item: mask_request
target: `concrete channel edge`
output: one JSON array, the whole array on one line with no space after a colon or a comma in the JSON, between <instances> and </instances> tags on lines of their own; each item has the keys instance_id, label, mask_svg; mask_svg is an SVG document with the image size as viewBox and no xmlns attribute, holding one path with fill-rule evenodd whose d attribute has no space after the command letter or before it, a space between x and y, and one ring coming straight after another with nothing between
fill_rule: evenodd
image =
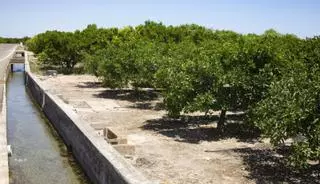
<instances>
[{"instance_id":1,"label":"concrete channel edge","mask_svg":"<svg viewBox=\"0 0 320 184\"><path fill-rule=\"evenodd\" d=\"M88 123L83 121L75 112L56 95L50 93L46 87L41 84L38 78L31 73L28 58L28 54L26 51L25 56L25 78L26 86L38 105L41 106L43 112L58 132L81 166L86 174L93 183L106 184L156 184L157 182L148 180L145 176L129 163L109 144L101 137L95 134L94 130Z\"/></svg>"},{"instance_id":2,"label":"concrete channel edge","mask_svg":"<svg viewBox=\"0 0 320 184\"><path fill-rule=\"evenodd\" d=\"M9 184L9 165L8 160L9 162L8 155L8 151L7 130L7 113L6 92L6 82L8 77L9 71L9 65L10 59L14 53L15 52L12 52L7 59L9 61L2 62L5 64L1 66L0 67L4 67L5 69L3 74L0 74L0 101L1 105L0 110L0 184ZM14 50L16 50L17 46L16 46Z\"/></svg>"},{"instance_id":3,"label":"concrete channel edge","mask_svg":"<svg viewBox=\"0 0 320 184\"><path fill-rule=\"evenodd\" d=\"M0 114L0 183L3 184L9 184L9 169L8 162L7 137L7 119L6 100L6 84L4 83L5 84L0 84L3 87L0 87L0 90L2 90L2 96L0 100L2 99L2 106Z\"/></svg>"}]
</instances>

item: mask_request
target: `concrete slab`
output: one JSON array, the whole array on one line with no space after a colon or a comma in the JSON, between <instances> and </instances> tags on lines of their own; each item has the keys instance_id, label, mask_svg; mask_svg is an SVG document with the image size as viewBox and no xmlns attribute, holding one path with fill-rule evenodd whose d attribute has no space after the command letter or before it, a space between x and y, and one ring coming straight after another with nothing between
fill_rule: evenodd
<instances>
[{"instance_id":1,"label":"concrete slab","mask_svg":"<svg viewBox=\"0 0 320 184\"><path fill-rule=\"evenodd\" d=\"M106 128L106 127L105 123L92 123L90 124L91 126L92 127L96 130L101 130L105 128Z\"/></svg>"},{"instance_id":2,"label":"concrete slab","mask_svg":"<svg viewBox=\"0 0 320 184\"><path fill-rule=\"evenodd\" d=\"M117 108L120 108L120 106L112 101L111 100L109 101L106 103L107 102L95 101L86 101L89 106L94 106L96 111L110 110Z\"/></svg>"},{"instance_id":3,"label":"concrete slab","mask_svg":"<svg viewBox=\"0 0 320 184\"><path fill-rule=\"evenodd\" d=\"M91 106L85 101L79 101L69 100L69 104L73 104L71 105L75 108L80 108L78 109L83 108L91 108Z\"/></svg>"},{"instance_id":4,"label":"concrete slab","mask_svg":"<svg viewBox=\"0 0 320 184\"><path fill-rule=\"evenodd\" d=\"M134 155L135 153L135 147L133 145L119 144L117 145L113 145L114 148L122 155Z\"/></svg>"}]
</instances>

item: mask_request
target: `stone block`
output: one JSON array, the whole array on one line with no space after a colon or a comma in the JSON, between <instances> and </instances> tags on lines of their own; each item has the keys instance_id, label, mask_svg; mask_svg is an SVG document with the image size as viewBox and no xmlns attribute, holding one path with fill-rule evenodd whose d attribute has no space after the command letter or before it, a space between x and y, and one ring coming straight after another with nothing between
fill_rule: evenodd
<instances>
[{"instance_id":1,"label":"stone block","mask_svg":"<svg viewBox=\"0 0 320 184\"><path fill-rule=\"evenodd\" d=\"M104 136L108 139L115 139L119 137L112 131L112 130L108 128L104 128Z\"/></svg>"},{"instance_id":2,"label":"stone block","mask_svg":"<svg viewBox=\"0 0 320 184\"><path fill-rule=\"evenodd\" d=\"M108 143L113 145L122 144L127 144L127 139L125 138L119 138L111 139L105 138L105 139Z\"/></svg>"}]
</instances>

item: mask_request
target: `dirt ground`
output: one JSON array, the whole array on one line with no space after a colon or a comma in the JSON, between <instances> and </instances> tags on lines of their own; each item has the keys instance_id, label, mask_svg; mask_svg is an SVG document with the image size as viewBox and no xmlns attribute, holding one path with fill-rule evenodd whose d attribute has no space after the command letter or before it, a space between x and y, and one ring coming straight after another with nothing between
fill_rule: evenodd
<instances>
[{"instance_id":1,"label":"dirt ground","mask_svg":"<svg viewBox=\"0 0 320 184\"><path fill-rule=\"evenodd\" d=\"M59 75L55 77L40 77L44 84L50 86L51 92L58 95L78 113L80 117L93 126L105 126L109 127L118 134L128 139L128 144L135 145L135 155L125 158L148 177L161 183L180 184L204 184L223 183L227 184L244 183L268 183L272 181L280 181L289 182L292 174L288 172L284 174L281 170L277 170L279 167L273 157L274 153L270 151L267 144L259 142L256 137L235 134L242 128L235 122L237 115L228 114L230 132L224 137L218 137L215 129L217 116L207 119L194 115L181 120L173 120L165 117L166 113L162 108L161 100L158 93L150 90L146 90L137 94L130 90L112 90L101 87L98 78L87 75ZM265 164L271 162L275 164Z\"/></svg>"}]
</instances>

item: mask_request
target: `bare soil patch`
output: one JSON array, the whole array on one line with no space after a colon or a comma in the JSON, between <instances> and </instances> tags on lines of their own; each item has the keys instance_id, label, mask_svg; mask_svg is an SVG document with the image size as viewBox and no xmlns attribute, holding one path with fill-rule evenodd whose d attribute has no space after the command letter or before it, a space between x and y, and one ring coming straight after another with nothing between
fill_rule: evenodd
<instances>
[{"instance_id":1,"label":"bare soil patch","mask_svg":"<svg viewBox=\"0 0 320 184\"><path fill-rule=\"evenodd\" d=\"M296 173L285 167L282 157L277 157L277 153L270 149L270 145L259 141L259 135L252 132L246 132L247 128L241 123L241 115L228 113L227 132L223 135L217 134L216 123L218 119L218 112L209 118L197 115L187 115L179 120L166 118L166 113L163 109L162 99L159 92L149 89L138 92L128 89L107 89L102 87L96 77L88 75L59 75L55 77L39 76L43 83L51 88L50 92L57 95L74 109L82 119L93 126L105 126L109 127L118 134L127 137L128 143L135 146L135 154L131 156L124 155L130 162L148 177L161 183L180 184L201 184L224 183L228 184L241 183L315 183L319 182L318 167L307 173Z\"/></svg>"}]
</instances>

